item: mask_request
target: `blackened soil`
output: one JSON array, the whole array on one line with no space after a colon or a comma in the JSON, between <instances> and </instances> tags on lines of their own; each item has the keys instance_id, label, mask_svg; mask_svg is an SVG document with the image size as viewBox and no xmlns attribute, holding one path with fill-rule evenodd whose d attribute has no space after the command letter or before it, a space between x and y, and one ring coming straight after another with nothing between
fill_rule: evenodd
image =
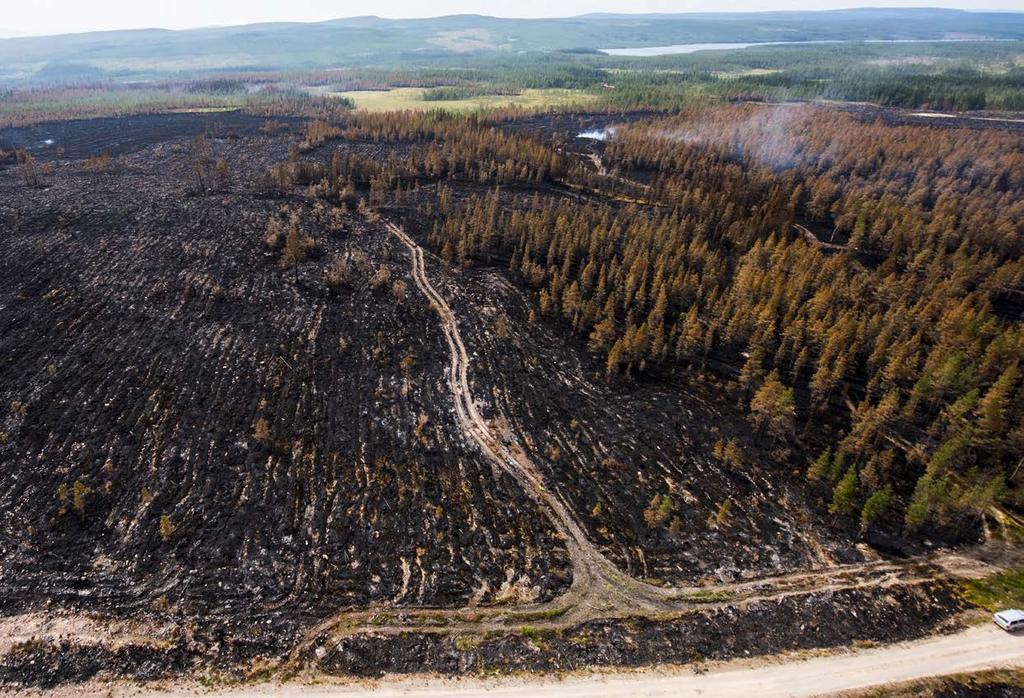
<instances>
[{"instance_id":1,"label":"blackened soil","mask_svg":"<svg viewBox=\"0 0 1024 698\"><path fill-rule=\"evenodd\" d=\"M301 189L279 198L253 194L266 168L287 159L295 133L266 134L240 114L177 115L44 126L65 132L22 130L25 138L65 136L42 187L27 187L16 167L0 172L0 509L0 613L100 614L177 627L157 645L25 645L0 658L0 682L46 685L103 675L151 678L283 657L324 617L366 606L446 607L553 599L573 580L563 541L521 488L484 458L459 428L445 375L450 355L435 314L410 280L407 254L382 227L349 215L344 231L332 231ZM772 445L756 443L730 397L677 377L633 387L609 383L578 341L556 321L529 322L530 301L495 271L447 272L432 260L427 271L455 311L471 357L472 392L496 430L520 444L605 553L631 575L655 582L729 580L857 559L851 544L806 519L802 482ZM948 617L961 603L944 587L927 586L821 593L694 612L668 620L601 621L558 633L512 632L478 641L419 632L349 637L322 659L325 669L340 672L551 668L674 661L922 635ZM318 246L296 269L283 269L263 238L267 222L287 203ZM210 133L211 156L226 160L231 178L216 192L194 193L192 136ZM104 151L121 153L108 173L89 172L78 158ZM729 465L712 456L715 442L736 439L747 458ZM348 283L330 286L324 276L337 257L351 262ZM645 521L644 511L655 496L672 501L665 521ZM358 151L384 158L390 145L360 143ZM327 159L328 147L304 155ZM405 282L404 300L391 283Z\"/></svg>"},{"instance_id":2,"label":"blackened soil","mask_svg":"<svg viewBox=\"0 0 1024 698\"><path fill-rule=\"evenodd\" d=\"M45 159L62 158L77 159L105 153L115 156L135 152L161 142L204 135L214 139L233 139L257 134L267 121L265 117L234 111L207 113L173 113L51 122L25 127L0 128L0 150L24 149ZM279 122L293 124L296 119L275 119Z\"/></svg>"},{"instance_id":3,"label":"blackened soil","mask_svg":"<svg viewBox=\"0 0 1024 698\"><path fill-rule=\"evenodd\" d=\"M144 681L156 680L181 675L198 663L202 655L183 646L165 648L131 645L112 650L98 645L85 646L64 643L54 646L20 648L0 657L0 684L50 689L63 684L84 682L97 677L122 678Z\"/></svg>"},{"instance_id":4,"label":"blackened soil","mask_svg":"<svg viewBox=\"0 0 1024 698\"><path fill-rule=\"evenodd\" d=\"M253 196L251 184L269 165L287 158L288 137L249 136L213 142L214 156L227 160L233 179L223 192L189 195L193 158L189 129L118 159L111 173L86 173L81 162L58 160L45 188L27 188L13 169L0 174L0 470L0 614L44 608L131 615L171 613L196 620L200 627L243 639L256 627L278 631L277 650L292 642L298 629L342 608L378 603L444 606L494 602L504 598L549 599L572 581L562 544L519 488L466 443L442 375L449 355L434 314L420 295L396 301L389 283L374 290L369 280L383 268L413 289L407 263L384 232L351 220L345 232L327 232L305 199L273 200ZM290 203L319 249L292 274L263 243L264 227L283 203ZM329 289L323 277L335 256L356 258L350 284ZM137 144L162 139L169 117L160 117ZM93 134L83 152L107 138Z\"/></svg>"},{"instance_id":5,"label":"blackened soil","mask_svg":"<svg viewBox=\"0 0 1024 698\"><path fill-rule=\"evenodd\" d=\"M879 120L891 125L905 125L928 126L940 128L996 129L1012 131L1024 131L1024 114L1017 112L1000 115L989 112L944 112L948 116L927 116L928 112L924 110L912 110L863 104L840 104L839 109L853 113L866 120Z\"/></svg>"},{"instance_id":6,"label":"blackened soil","mask_svg":"<svg viewBox=\"0 0 1024 698\"><path fill-rule=\"evenodd\" d=\"M949 683L932 694L936 698L1021 698L1024 694L1024 689L1019 685L995 682L991 683L981 683L967 678L964 682Z\"/></svg>"},{"instance_id":7,"label":"blackened soil","mask_svg":"<svg viewBox=\"0 0 1024 698\"><path fill-rule=\"evenodd\" d=\"M940 584L869 590L851 589L758 602L744 607L730 606L688 613L670 620L636 619L591 622L556 633L529 629L479 641L424 633L406 633L399 636L365 635L345 638L326 654L318 666L329 673L369 675L430 671L453 674L487 670L561 670L592 666L633 666L713 660L822 647L846 646L856 641L887 641L923 636L951 617L961 606L953 589Z\"/></svg>"}]
</instances>

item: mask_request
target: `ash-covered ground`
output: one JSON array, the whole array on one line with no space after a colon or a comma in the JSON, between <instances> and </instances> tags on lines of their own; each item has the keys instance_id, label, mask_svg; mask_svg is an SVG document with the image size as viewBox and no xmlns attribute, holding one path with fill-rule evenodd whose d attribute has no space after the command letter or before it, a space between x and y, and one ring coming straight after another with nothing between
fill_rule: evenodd
<instances>
[{"instance_id":1,"label":"ash-covered ground","mask_svg":"<svg viewBox=\"0 0 1024 698\"><path fill-rule=\"evenodd\" d=\"M574 575L563 536L514 478L496 466L463 431L446 377L450 355L436 312L411 279L409 254L383 224L392 216L424 243L412 220L416 196L379 220L346 213L343 226L326 225L324 210L300 190L269 196L259 184L267 168L286 159L299 134L286 120L269 130L262 119L225 114L137 118L117 129L106 119L1 134L11 144L63 139L58 149L36 149L44 163L40 182L27 184L19 167L0 169L0 561L0 613L10 633L0 664L0 682L46 685L101 675L152 678L214 667L249 670L282 661L324 620L352 608L504 608L552 601L570 589ZM523 445L546 482L605 556L629 576L653 585L725 583L867 559L846 533L814 521L796 466L757 446L736 404L714 386L680 374L634 386L609 381L565 327L529 319L531 300L496 267L453 272L429 256L426 270L453 309L470 355L470 385L478 407L495 432ZM729 605L660 619L601 619L539 639L515 628L466 643L445 633L355 635L323 654L301 656L329 671L516 669L672 661L924 634L961 607L943 585L919 589L909 581L890 588ZM268 223L285 207L316 245L309 257L292 269L264 239ZM195 135L226 168L216 186L197 193ZM678 502L679 526L651 528L643 512L657 494ZM133 624L128 638L82 630L82 620ZM714 443L732 439L746 447L742 464L713 457ZM830 622L848 606L869 609L857 625ZM339 142L332 146L380 156L383 145ZM110 167L96 167L84 158L107 151L117 155ZM722 644L721 624L752 629ZM343 284L329 278L339 259L348 271ZM30 621L44 639L11 630ZM908 604L915 609L915 623L899 623ZM717 513L730 501L728 521ZM325 147L307 157L330 157Z\"/></svg>"},{"instance_id":2,"label":"ash-covered ground","mask_svg":"<svg viewBox=\"0 0 1024 698\"><path fill-rule=\"evenodd\" d=\"M263 244L265 225L283 203L309 217L308 201L259 198L247 185L265 167L287 156L285 138L240 138L213 144L232 170L227 191L188 195L190 144L187 138L146 147L121 159L109 173L86 173L81 161L58 161L46 188L26 188L11 169L0 176L2 268L2 420L3 606L8 613L51 601L88 609L139 610L166 605L210 617L285 608L307 611L381 602L445 605L548 597L569 583L564 556L543 519L524 511L524 496L466 444L450 416L451 401L442 384L446 350L426 301L413 293L398 302L387 285L373 290L369 281L383 269L396 281L408 273L387 235L352 218L341 232L318 234L319 251L292 275ZM337 256L353 256L353 278L343 288L331 289L322 277ZM257 434L262 419L269 433Z\"/></svg>"}]
</instances>

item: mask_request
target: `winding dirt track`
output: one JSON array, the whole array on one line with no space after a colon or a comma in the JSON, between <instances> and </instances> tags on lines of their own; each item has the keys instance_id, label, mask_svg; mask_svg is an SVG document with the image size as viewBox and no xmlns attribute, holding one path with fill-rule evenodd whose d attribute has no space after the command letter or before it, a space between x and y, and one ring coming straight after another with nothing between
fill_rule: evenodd
<instances>
[{"instance_id":1,"label":"winding dirt track","mask_svg":"<svg viewBox=\"0 0 1024 698\"><path fill-rule=\"evenodd\" d=\"M510 628L525 623L550 628L565 628L590 620L673 613L816 591L915 583L946 575L979 576L996 570L966 555L945 553L906 562L875 561L713 586L659 587L640 581L617 569L588 538L568 506L545 486L543 477L520 446L510 439L498 437L476 407L469 383L469 356L460 334L453 311L428 278L423 249L398 226L387 222L387 228L409 251L413 281L437 313L450 350L451 361L448 379L459 421L468 439L478 445L489 459L514 478L541 509L564 540L573 570L573 583L568 591L550 602L509 607L423 608L378 607L338 613L310 630L291 655L291 663L299 662L313 644L327 637L371 632L380 634L410 632L478 633Z\"/></svg>"},{"instance_id":2,"label":"winding dirt track","mask_svg":"<svg viewBox=\"0 0 1024 698\"><path fill-rule=\"evenodd\" d=\"M399 227L389 223L388 228L408 248L412 261L412 273L415 284L424 294L440 317L443 330L450 349L451 363L448 376L459 422L467 436L478 444L487 456L520 483L531 497L544 511L565 542L573 569L573 584L568 594L577 596L576 602L597 602L597 591L602 602L620 610L667 610L663 604L674 593L636 580L622 573L596 549L564 503L545 486L543 478L521 448L497 438L476 407L469 383L469 356L459 332L454 314L444 299L431 283L426 273L423 250Z\"/></svg>"}]
</instances>

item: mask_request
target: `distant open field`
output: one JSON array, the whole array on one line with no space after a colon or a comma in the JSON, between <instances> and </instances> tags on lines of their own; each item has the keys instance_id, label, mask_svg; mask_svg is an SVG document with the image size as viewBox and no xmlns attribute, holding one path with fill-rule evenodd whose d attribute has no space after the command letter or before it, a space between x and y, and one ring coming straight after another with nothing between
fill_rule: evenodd
<instances>
[{"instance_id":1,"label":"distant open field","mask_svg":"<svg viewBox=\"0 0 1024 698\"><path fill-rule=\"evenodd\" d=\"M377 91L348 91L331 94L353 99L357 109L369 111L418 110L443 109L453 111L469 111L506 106L531 107L562 106L579 106L596 100L598 96L579 91L567 89L526 89L515 95L483 95L459 100L427 101L423 99L425 88L411 87Z\"/></svg>"}]
</instances>

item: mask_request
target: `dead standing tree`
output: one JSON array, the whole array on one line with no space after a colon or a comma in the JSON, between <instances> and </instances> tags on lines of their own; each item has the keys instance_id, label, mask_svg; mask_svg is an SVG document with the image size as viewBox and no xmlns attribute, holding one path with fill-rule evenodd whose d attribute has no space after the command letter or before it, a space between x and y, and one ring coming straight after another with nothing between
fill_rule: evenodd
<instances>
[{"instance_id":1,"label":"dead standing tree","mask_svg":"<svg viewBox=\"0 0 1024 698\"><path fill-rule=\"evenodd\" d=\"M229 185L231 177L230 170L224 158L215 158L209 142L205 136L200 135L192 140L192 151L193 155L191 191L198 194L214 190L223 190Z\"/></svg>"},{"instance_id":2,"label":"dead standing tree","mask_svg":"<svg viewBox=\"0 0 1024 698\"><path fill-rule=\"evenodd\" d=\"M301 232L298 214L293 213L290 217L284 244L278 264L283 268L292 267L297 285L299 281L298 272L298 265L307 258L310 252L316 244L313 238Z\"/></svg>"},{"instance_id":3,"label":"dead standing tree","mask_svg":"<svg viewBox=\"0 0 1024 698\"><path fill-rule=\"evenodd\" d=\"M32 188L41 188L44 184L44 179L53 174L53 169L52 165L38 163L36 159L31 154L24 150L17 150L15 155L19 174L26 186Z\"/></svg>"}]
</instances>

